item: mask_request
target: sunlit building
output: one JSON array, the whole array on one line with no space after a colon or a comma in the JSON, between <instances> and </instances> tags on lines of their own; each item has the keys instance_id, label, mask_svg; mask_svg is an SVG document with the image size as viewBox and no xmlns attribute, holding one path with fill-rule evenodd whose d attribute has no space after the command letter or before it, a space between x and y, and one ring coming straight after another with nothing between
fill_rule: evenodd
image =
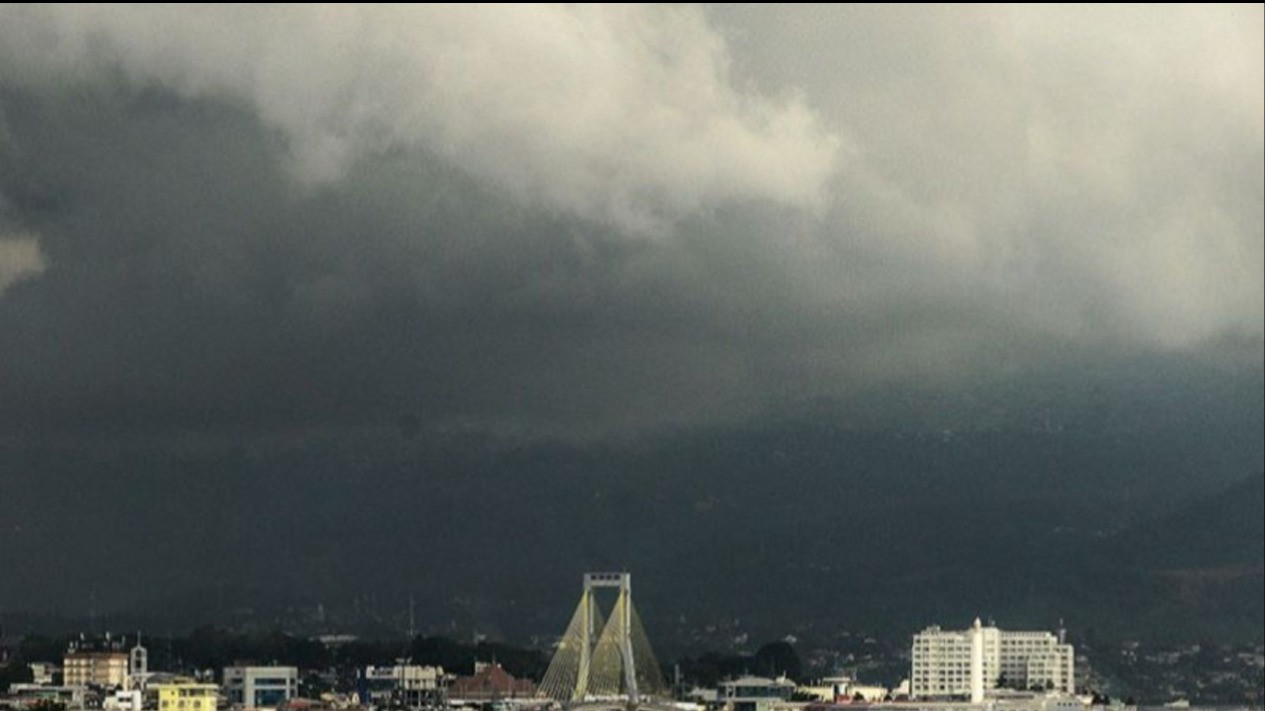
<instances>
[{"instance_id":1,"label":"sunlit building","mask_svg":"<svg viewBox=\"0 0 1265 711\"><path fill-rule=\"evenodd\" d=\"M1042 631L1003 631L992 625L983 626L977 618L973 626L966 630L944 630L937 626L928 627L914 637L912 650L911 693L915 698L961 698L980 703L991 690L1001 688L1074 693L1074 649L1058 635Z\"/></svg>"},{"instance_id":2,"label":"sunlit building","mask_svg":"<svg viewBox=\"0 0 1265 711\"><path fill-rule=\"evenodd\" d=\"M226 667L223 672L223 688L229 703L238 708L274 708L297 696L298 672L297 667L267 666L240 666L238 667Z\"/></svg>"},{"instance_id":3,"label":"sunlit building","mask_svg":"<svg viewBox=\"0 0 1265 711\"><path fill-rule=\"evenodd\" d=\"M401 706L412 708L441 705L449 679L442 667L398 664L393 666L366 666L362 679L362 699L380 707Z\"/></svg>"},{"instance_id":4,"label":"sunlit building","mask_svg":"<svg viewBox=\"0 0 1265 711\"><path fill-rule=\"evenodd\" d=\"M64 655L63 662L64 685L70 687L100 686L104 688L117 687L126 687L128 683L128 654L116 651L93 651L73 650Z\"/></svg>"},{"instance_id":5,"label":"sunlit building","mask_svg":"<svg viewBox=\"0 0 1265 711\"><path fill-rule=\"evenodd\" d=\"M529 679L517 679L502 668L500 664L475 661L474 675L457 677L450 685L448 693L451 699L463 701L488 701L518 698L531 698L536 696L536 685Z\"/></svg>"},{"instance_id":6,"label":"sunlit building","mask_svg":"<svg viewBox=\"0 0 1265 711\"><path fill-rule=\"evenodd\" d=\"M791 698L796 688L796 683L784 677L774 679L750 676L744 676L739 678L720 682L717 686L716 706L734 711L767 711Z\"/></svg>"},{"instance_id":7,"label":"sunlit building","mask_svg":"<svg viewBox=\"0 0 1265 711\"><path fill-rule=\"evenodd\" d=\"M167 683L151 685L151 689L156 691L158 711L215 711L217 705L218 687L213 684L189 682L185 683Z\"/></svg>"}]
</instances>

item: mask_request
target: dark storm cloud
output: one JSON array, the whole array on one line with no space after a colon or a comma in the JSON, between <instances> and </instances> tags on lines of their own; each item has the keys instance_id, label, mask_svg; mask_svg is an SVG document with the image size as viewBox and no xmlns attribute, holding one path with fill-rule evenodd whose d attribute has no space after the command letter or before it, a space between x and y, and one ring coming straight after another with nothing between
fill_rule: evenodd
<instances>
[{"instance_id":1,"label":"dark storm cloud","mask_svg":"<svg viewBox=\"0 0 1265 711\"><path fill-rule=\"evenodd\" d=\"M1225 336L1259 342L1261 228L1259 106L1244 108L1232 91L1260 70L1224 48L1212 82L1187 66L1173 88L1125 61L1115 74L1075 64L1062 75L1063 36L1088 57L1105 50L1068 15L1042 30L1024 13L932 23L931 18L797 10L778 22L754 17L735 37L738 70L767 83L766 97L800 83L809 102L769 100L731 88L725 42L693 11L528 10L507 48L399 41L377 30L402 18L352 10L238 13L60 9L11 10L3 114L4 260L4 415L7 423L274 423L277 427L388 420L413 411L428 421L501 427L622 429L735 419L773 407L901 382L953 381L1007 368L1014 372L1101 349L1183 349ZM401 22L423 36L443 28L472 37L503 37L507 17L424 11ZM861 41L818 48L825 27L846 35L926 34L907 54ZM810 73L779 63L796 32L806 37L803 56L832 71ZM1182 90L1209 105L1200 127L1179 119ZM1139 56L1157 39L1121 21ZM1209 47L1197 37L1177 48L1197 57ZM1112 102L1119 82L1132 83L1139 95ZM1226 26L1215 12L1206 17L1210 36ZM519 49L536 58L526 68L511 61ZM619 22L636 32L608 33Z\"/></svg>"},{"instance_id":2,"label":"dark storm cloud","mask_svg":"<svg viewBox=\"0 0 1265 711\"><path fill-rule=\"evenodd\" d=\"M823 560L884 575L895 558L933 550L976 502L1014 536L962 537L962 557L1026 557L1050 523L1073 525L1198 493L1260 470L1263 209L1260 9L1133 10L754 8L38 8L0 8L0 574L0 606L75 607L95 585L109 606L246 581L311 592L418 591L438 610L456 594L492 595L530 582L539 603L583 566L641 564L660 579L799 580L814 600L842 581L800 575ZM90 542L104 552L89 562L62 555ZM855 501L877 502L866 516L838 514ZM1040 515L1011 516L1016 500ZM279 558L294 575L276 583Z\"/></svg>"},{"instance_id":3,"label":"dark storm cloud","mask_svg":"<svg viewBox=\"0 0 1265 711\"><path fill-rule=\"evenodd\" d=\"M739 419L770 409L893 386L968 382L1101 354L1207 348L1221 338L1260 350L1260 110L1237 91L1260 71L1244 60L1259 37L1229 33L1213 58L1208 38L1185 38L1173 52L1215 62L1206 73L1171 60L1159 74L1142 62L1166 35L1114 16L952 13L950 17L804 9L764 18L759 10L716 13L723 37L696 11L530 10L517 19L483 13L318 11L10 10L3 105L4 291L5 420L10 423L312 426L392 421L407 412L433 423L547 431L613 431ZM1090 22L1115 22L1124 46L1082 31ZM1203 17L1209 38L1236 24L1215 12ZM472 40L460 48L430 36L444 30Z\"/></svg>"},{"instance_id":4,"label":"dark storm cloud","mask_svg":"<svg viewBox=\"0 0 1265 711\"><path fill-rule=\"evenodd\" d=\"M10 12L6 157L11 219L35 231L54 273L10 296L13 422L58 407L89 421L219 419L355 420L406 407L449 419L515 423L536 414L559 420L624 417L638 424L689 419L710 406L694 398L673 404L674 392L706 393L719 371L705 347L680 339L706 319L707 299L678 303L698 274L661 274L672 253L648 241L703 201L745 197L810 204L832 162L833 146L801 109L737 97L722 83L718 44L694 11L581 11L575 18L548 8L527 11L527 27L502 13L415 13L402 25L426 34L447 28L471 39L512 31L510 41L449 47L442 40L401 45L374 30L396 26L397 18L353 11L247 12L224 16L33 9ZM536 53L530 66L513 61L514 45L532 52L555 42L560 54ZM312 51L313 34L335 28L326 53ZM606 35L613 22L623 24L607 41L574 35L577 28ZM9 282L39 266L11 259ZM591 61L578 66L564 49L573 41ZM541 80L559 84L538 96L521 93ZM486 100L493 104L471 115L465 106ZM623 89L593 91L609 79ZM241 31L225 38L223 21Z\"/></svg>"},{"instance_id":5,"label":"dark storm cloud","mask_svg":"<svg viewBox=\"0 0 1265 711\"><path fill-rule=\"evenodd\" d=\"M336 187L295 188L279 166L284 148L249 115L213 101L181 101L162 89L137 91L122 85L37 95L23 89L6 93L6 121L13 140L6 155L5 183L14 219L39 231L51 271L12 289L5 299L6 418L13 427L33 420L121 427L134 420L190 426L261 421L281 426L394 418L401 410L449 420L608 417L646 397L639 418L652 419L673 396L662 388L714 379L716 363L698 326L707 322L710 299L690 299L688 292L698 287L699 266L672 267L662 245L622 239L605 228L533 213L499 198L435 157L411 153L364 163Z\"/></svg>"}]
</instances>

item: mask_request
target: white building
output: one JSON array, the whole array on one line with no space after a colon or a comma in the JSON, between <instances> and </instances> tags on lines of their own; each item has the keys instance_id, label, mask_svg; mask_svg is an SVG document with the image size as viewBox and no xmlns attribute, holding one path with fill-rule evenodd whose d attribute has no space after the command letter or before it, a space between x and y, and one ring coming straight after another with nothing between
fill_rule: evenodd
<instances>
[{"instance_id":1,"label":"white building","mask_svg":"<svg viewBox=\"0 0 1265 711\"><path fill-rule=\"evenodd\" d=\"M102 702L102 710L107 711L141 711L143 707L143 693L139 690L130 690L116 689L107 694Z\"/></svg>"},{"instance_id":2,"label":"white building","mask_svg":"<svg viewBox=\"0 0 1265 711\"><path fill-rule=\"evenodd\" d=\"M226 667L223 671L223 690L230 704L239 708L274 708L297 696L298 680L298 671L296 667L265 666L246 666L242 667Z\"/></svg>"},{"instance_id":3,"label":"white building","mask_svg":"<svg viewBox=\"0 0 1265 711\"><path fill-rule=\"evenodd\" d=\"M366 698L361 701L379 706L402 706L412 708L433 705L442 700L449 680L442 667L400 664L392 666L367 666L364 672L364 691Z\"/></svg>"},{"instance_id":4,"label":"white building","mask_svg":"<svg viewBox=\"0 0 1265 711\"><path fill-rule=\"evenodd\" d=\"M1001 630L994 626L983 626L977 618L969 630L951 631L932 626L915 635L912 648L911 695L917 698L967 698L976 703L983 701L985 694L996 688L1045 690L1074 694L1073 647L1051 632L1013 632Z\"/></svg>"},{"instance_id":5,"label":"white building","mask_svg":"<svg viewBox=\"0 0 1265 711\"><path fill-rule=\"evenodd\" d=\"M745 676L740 678L720 682L717 687L716 705L732 711L768 711L777 705L790 699L796 688L796 684L785 677L774 679L750 676Z\"/></svg>"},{"instance_id":6,"label":"white building","mask_svg":"<svg viewBox=\"0 0 1265 711\"><path fill-rule=\"evenodd\" d=\"M28 665L31 670L32 678L32 684L52 686L55 674L62 670L54 664L49 662L31 662Z\"/></svg>"}]
</instances>

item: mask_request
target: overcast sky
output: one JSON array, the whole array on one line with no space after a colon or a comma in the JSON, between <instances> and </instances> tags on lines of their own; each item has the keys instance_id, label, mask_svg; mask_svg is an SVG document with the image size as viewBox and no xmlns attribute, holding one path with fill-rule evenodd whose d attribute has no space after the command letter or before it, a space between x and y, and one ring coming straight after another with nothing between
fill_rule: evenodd
<instances>
[{"instance_id":1,"label":"overcast sky","mask_svg":"<svg viewBox=\"0 0 1265 711\"><path fill-rule=\"evenodd\" d=\"M469 495L463 476L511 517L515 498L590 495L564 472L653 467L665 477L705 479L676 520L725 509L723 481L736 463L718 446L607 466L607 445L832 416L845 428L944 429L1018 424L1058 430L1068 401L1094 429L1167 422L1154 438L1105 438L1076 463L1044 460L1040 448L1005 443L960 458L960 470L1039 477L1025 490L1048 491L1045 477L1123 474L1111 490L1142 497L1140 471L1169 492L1259 473L1265 254L1265 18L1261 7L419 6L20 6L0 6L0 608L82 603L83 591L123 569L167 576L115 580L115 601L141 598L134 586L204 589L227 570L154 564L172 559L234 563L243 549L267 544L336 582L340 564L409 566L422 557L499 555L503 534L454 516ZM457 445L423 453L345 454L342 443L367 434L412 443L474 433L471 443L564 441L579 449L487 465L477 452L453 455L453 481L422 481L418 469L444 470ZM539 502L540 514L517 524L542 552L564 538L580 551L556 564L562 576L611 552L668 550L654 526L608 544ZM841 480L837 492L874 484L889 468L958 477L937 450L900 459L903 446L874 446L863 465L827 445L814 471L875 473L871 483ZM631 530L658 506L659 483L616 500ZM88 567L62 555L104 533L111 552ZM436 540L414 509L421 499L458 541ZM245 556L235 574L253 580L277 561ZM555 479L505 487L521 466ZM294 518L275 518L268 495L295 504ZM343 507L379 513L347 530ZM204 521L178 515L172 501L206 508ZM796 468L780 443L769 467ZM699 548L696 559L723 561L725 552Z\"/></svg>"},{"instance_id":2,"label":"overcast sky","mask_svg":"<svg viewBox=\"0 0 1265 711\"><path fill-rule=\"evenodd\" d=\"M737 420L882 383L958 382L1024 372L1092 354L1203 353L1259 364L1262 338L1262 7L1159 8L629 7L4 7L0 17L0 415L7 427L298 426L369 423L409 411L431 425L601 433Z\"/></svg>"}]
</instances>

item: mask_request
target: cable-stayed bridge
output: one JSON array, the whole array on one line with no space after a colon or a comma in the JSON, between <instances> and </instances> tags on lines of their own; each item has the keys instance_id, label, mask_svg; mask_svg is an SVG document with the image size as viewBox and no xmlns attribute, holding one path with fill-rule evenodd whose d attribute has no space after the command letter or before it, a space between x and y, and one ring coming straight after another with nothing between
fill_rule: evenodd
<instances>
[{"instance_id":1,"label":"cable-stayed bridge","mask_svg":"<svg viewBox=\"0 0 1265 711\"><path fill-rule=\"evenodd\" d=\"M586 573L584 577L582 597L559 644L539 688L541 694L568 705L608 705L612 702L645 705L649 697L662 696L666 689L660 668L632 600L630 573ZM608 617L604 617L595 595L601 589L617 589L615 602Z\"/></svg>"}]
</instances>

